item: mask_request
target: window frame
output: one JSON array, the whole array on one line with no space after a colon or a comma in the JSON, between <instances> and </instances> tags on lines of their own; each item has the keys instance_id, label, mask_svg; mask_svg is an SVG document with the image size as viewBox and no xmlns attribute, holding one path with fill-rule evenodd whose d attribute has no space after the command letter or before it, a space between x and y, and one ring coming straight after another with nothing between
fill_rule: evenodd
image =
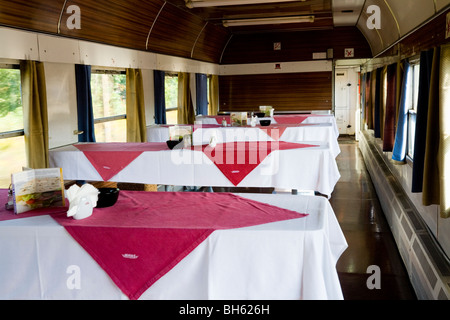
<instances>
[{"instance_id":1,"label":"window frame","mask_svg":"<svg viewBox=\"0 0 450 320\"><path fill-rule=\"evenodd\" d=\"M91 72L91 74L105 74L122 75L126 75L126 71L122 69L116 69L118 70L112 69L105 69L96 67L92 67ZM126 119L126 113L124 114L116 115L112 116L108 116L99 118L94 118L94 124L102 123L119 120Z\"/></svg>"},{"instance_id":2,"label":"window frame","mask_svg":"<svg viewBox=\"0 0 450 320\"><path fill-rule=\"evenodd\" d=\"M23 169L23 167L27 167L27 161L25 141L25 133L24 129L25 125L23 112L22 113L22 129L17 129L5 131L0 131L0 144L11 144L15 146L11 149L6 149L1 155L3 159L6 158L10 159L11 156L18 155L16 152L20 152L20 162L12 161L7 161L7 164L0 176L0 184L2 188L7 188L11 186L10 173L14 172L14 171ZM20 61L15 60L13 61L0 61L0 69L10 69L19 70L19 77L20 95L22 110L23 110L22 91L22 86L20 74ZM4 175L4 174L9 172L9 174Z\"/></svg>"},{"instance_id":3,"label":"window frame","mask_svg":"<svg viewBox=\"0 0 450 320\"><path fill-rule=\"evenodd\" d=\"M24 136L24 130L23 128L21 129L5 131L0 131L0 139L4 139L16 137L20 136ZM18 63L0 63L0 69L9 69L20 70L20 64ZM21 87L21 82L20 85Z\"/></svg>"},{"instance_id":4,"label":"window frame","mask_svg":"<svg viewBox=\"0 0 450 320\"><path fill-rule=\"evenodd\" d=\"M411 95L409 98L411 103L408 107L407 124L407 134L406 157L406 162L412 165L414 161L414 145L411 147L415 140L415 132L411 138L412 122L414 121L414 131L416 122L418 103L418 95L420 76L420 54L409 59L408 62L410 63L411 73ZM410 154L410 149L413 151Z\"/></svg>"},{"instance_id":5,"label":"window frame","mask_svg":"<svg viewBox=\"0 0 450 320\"><path fill-rule=\"evenodd\" d=\"M92 75L122 75L126 77L126 69L122 68L107 67L95 66L91 66L91 96L92 94ZM125 108L125 113L106 116L94 118L93 123L94 121L94 126L101 124L108 124L113 125L114 121L125 120L127 119L126 110ZM98 131L97 133L94 127L95 136L101 140L101 134L97 136ZM93 101L93 111L95 115L95 110L94 99ZM114 138L111 142L117 141ZM107 138L105 141L109 141ZM123 141L121 138L119 141Z\"/></svg>"},{"instance_id":6,"label":"window frame","mask_svg":"<svg viewBox=\"0 0 450 320\"><path fill-rule=\"evenodd\" d=\"M164 77L166 82L166 78L169 77L173 77L177 78L177 84L178 82L178 73L174 72L170 72L166 71ZM166 119L168 119L168 117L167 113L169 112L178 111L178 99L177 101L177 106L175 107L167 108L167 106L165 110L166 114ZM167 88L165 85L165 90L166 92ZM177 89L177 97L178 95L178 87ZM167 105L167 100L166 102L166 107ZM175 125L178 124L177 122Z\"/></svg>"}]
</instances>

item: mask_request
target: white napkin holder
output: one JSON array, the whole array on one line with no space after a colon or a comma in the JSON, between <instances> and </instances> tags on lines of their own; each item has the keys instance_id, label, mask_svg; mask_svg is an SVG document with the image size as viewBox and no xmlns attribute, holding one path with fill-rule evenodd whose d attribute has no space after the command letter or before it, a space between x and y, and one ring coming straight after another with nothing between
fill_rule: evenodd
<instances>
[{"instance_id":1,"label":"white napkin holder","mask_svg":"<svg viewBox=\"0 0 450 320\"><path fill-rule=\"evenodd\" d=\"M67 217L72 217L76 220L80 220L88 217L92 215L93 209L97 205L99 190L90 184L85 184L80 187L77 185L72 186L66 191L66 195L70 204L67 213Z\"/></svg>"}]
</instances>

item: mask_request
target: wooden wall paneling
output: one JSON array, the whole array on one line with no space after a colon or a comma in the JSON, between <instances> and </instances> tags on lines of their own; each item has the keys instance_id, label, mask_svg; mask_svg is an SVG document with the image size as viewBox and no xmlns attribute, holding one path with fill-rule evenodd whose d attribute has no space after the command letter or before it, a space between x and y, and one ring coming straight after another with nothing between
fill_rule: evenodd
<instances>
[{"instance_id":1,"label":"wooden wall paneling","mask_svg":"<svg viewBox=\"0 0 450 320\"><path fill-rule=\"evenodd\" d=\"M67 36L75 38L89 40L101 43L141 50L145 50L147 37L152 24L160 8L164 2L163 0L146 1L134 0L125 1L113 0L100 0L96 1L88 0L69 0L66 5L61 23L61 34ZM66 12L68 6L75 5L79 6L81 13L81 29L69 29L66 23L71 14Z\"/></svg>"},{"instance_id":2,"label":"wooden wall paneling","mask_svg":"<svg viewBox=\"0 0 450 320\"><path fill-rule=\"evenodd\" d=\"M170 3L166 3L163 10L161 11L149 37L148 50L155 52L189 58L191 57L192 50L196 41L202 30L205 23L202 19L179 8Z\"/></svg>"},{"instance_id":3,"label":"wooden wall paneling","mask_svg":"<svg viewBox=\"0 0 450 320\"><path fill-rule=\"evenodd\" d=\"M193 52L192 58L194 59L211 62L218 63L222 54L222 52L228 40L231 35L225 28L218 27L212 24L208 23L199 36L195 45Z\"/></svg>"},{"instance_id":4,"label":"wooden wall paneling","mask_svg":"<svg viewBox=\"0 0 450 320\"><path fill-rule=\"evenodd\" d=\"M332 43L332 47L334 52L334 59L345 59L345 49L350 48L354 48L355 57L356 59L371 58L373 57L373 54L369 44L364 36L361 32L357 27L338 27L340 28L335 28L331 34L330 42Z\"/></svg>"},{"instance_id":5,"label":"wooden wall paneling","mask_svg":"<svg viewBox=\"0 0 450 320\"><path fill-rule=\"evenodd\" d=\"M259 63L272 62L305 61L312 60L313 52L327 52L327 49L333 48L335 60L344 58L344 48L355 48L355 58L372 58L372 53L369 44L359 30L355 27L340 27L332 30L323 30L279 33L249 34L235 34L226 49L221 62L223 64ZM281 50L273 50L273 42L281 42Z\"/></svg>"},{"instance_id":6,"label":"wooden wall paneling","mask_svg":"<svg viewBox=\"0 0 450 320\"><path fill-rule=\"evenodd\" d=\"M49 33L57 33L57 27L61 11L64 4L64 0L54 0L50 1L40 0L0 0L0 25Z\"/></svg>"},{"instance_id":7,"label":"wooden wall paneling","mask_svg":"<svg viewBox=\"0 0 450 320\"><path fill-rule=\"evenodd\" d=\"M219 76L219 111L245 111L249 112L258 110L260 105L270 105L274 107L276 111L324 110L332 110L332 72L310 72L305 73L266 74L260 75L241 75Z\"/></svg>"}]
</instances>

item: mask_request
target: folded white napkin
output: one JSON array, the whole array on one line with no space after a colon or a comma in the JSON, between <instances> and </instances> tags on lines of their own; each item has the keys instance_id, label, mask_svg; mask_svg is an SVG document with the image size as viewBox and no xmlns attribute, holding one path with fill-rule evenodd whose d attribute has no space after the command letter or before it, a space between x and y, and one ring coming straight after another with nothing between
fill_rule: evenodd
<instances>
[{"instance_id":1,"label":"folded white napkin","mask_svg":"<svg viewBox=\"0 0 450 320\"><path fill-rule=\"evenodd\" d=\"M70 204L67 213L67 217L72 217L77 220L83 219L88 217L92 215L93 209L97 205L99 190L90 184L85 184L80 187L76 185L71 186L66 192L67 198Z\"/></svg>"},{"instance_id":2,"label":"folded white napkin","mask_svg":"<svg viewBox=\"0 0 450 320\"><path fill-rule=\"evenodd\" d=\"M217 144L217 135L216 137L217 133L215 129L214 131L212 131L210 138L209 146L213 148L215 148Z\"/></svg>"}]
</instances>

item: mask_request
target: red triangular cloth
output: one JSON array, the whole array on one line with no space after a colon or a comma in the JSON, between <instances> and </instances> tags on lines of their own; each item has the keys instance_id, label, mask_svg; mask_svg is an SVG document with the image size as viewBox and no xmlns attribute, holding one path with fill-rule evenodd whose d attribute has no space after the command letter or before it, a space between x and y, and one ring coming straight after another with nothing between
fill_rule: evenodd
<instances>
[{"instance_id":1,"label":"red triangular cloth","mask_svg":"<svg viewBox=\"0 0 450 320\"><path fill-rule=\"evenodd\" d=\"M278 115L274 116L274 118L278 124L300 124L304 122L308 117L321 117L322 115L311 114L307 114L305 115Z\"/></svg>"},{"instance_id":2,"label":"red triangular cloth","mask_svg":"<svg viewBox=\"0 0 450 320\"><path fill-rule=\"evenodd\" d=\"M274 116L274 118L278 124L299 124L306 120L310 115L294 115L286 116L288 115L284 116Z\"/></svg>"},{"instance_id":3,"label":"red triangular cloth","mask_svg":"<svg viewBox=\"0 0 450 320\"><path fill-rule=\"evenodd\" d=\"M261 125L260 129L263 131L274 140L276 141L280 139L288 127L292 127L297 128L309 126L313 126L316 124L306 124L292 123L288 123L286 124L277 124L271 125L267 127L262 127Z\"/></svg>"},{"instance_id":4,"label":"red triangular cloth","mask_svg":"<svg viewBox=\"0 0 450 320\"><path fill-rule=\"evenodd\" d=\"M83 220L74 220L63 215L53 216L96 261L102 267L121 290L131 299L137 299L155 282L169 271L215 230L245 227L279 221L301 218L307 215L251 200L229 193L152 192L121 191L118 202L114 206L107 208L95 208L92 216Z\"/></svg>"},{"instance_id":5,"label":"red triangular cloth","mask_svg":"<svg viewBox=\"0 0 450 320\"><path fill-rule=\"evenodd\" d=\"M283 134L287 128L287 126L272 125L270 126L265 128L263 127L259 128L263 131L274 140L277 141L278 141Z\"/></svg>"},{"instance_id":6,"label":"red triangular cloth","mask_svg":"<svg viewBox=\"0 0 450 320\"><path fill-rule=\"evenodd\" d=\"M250 142L247 141L243 142L233 142L217 144L215 148L210 147L209 145L197 146L191 147L195 150L202 150L208 157L228 179L232 183L236 186L252 171L274 150L281 150L312 147L317 147L317 145L313 145L287 142L281 141L258 141Z\"/></svg>"},{"instance_id":7,"label":"red triangular cloth","mask_svg":"<svg viewBox=\"0 0 450 320\"><path fill-rule=\"evenodd\" d=\"M154 142L150 143L89 143L75 144L74 146L84 153L86 157L95 168L105 182L113 177L127 166L141 154L145 151L152 151L169 150L165 142Z\"/></svg>"}]
</instances>

